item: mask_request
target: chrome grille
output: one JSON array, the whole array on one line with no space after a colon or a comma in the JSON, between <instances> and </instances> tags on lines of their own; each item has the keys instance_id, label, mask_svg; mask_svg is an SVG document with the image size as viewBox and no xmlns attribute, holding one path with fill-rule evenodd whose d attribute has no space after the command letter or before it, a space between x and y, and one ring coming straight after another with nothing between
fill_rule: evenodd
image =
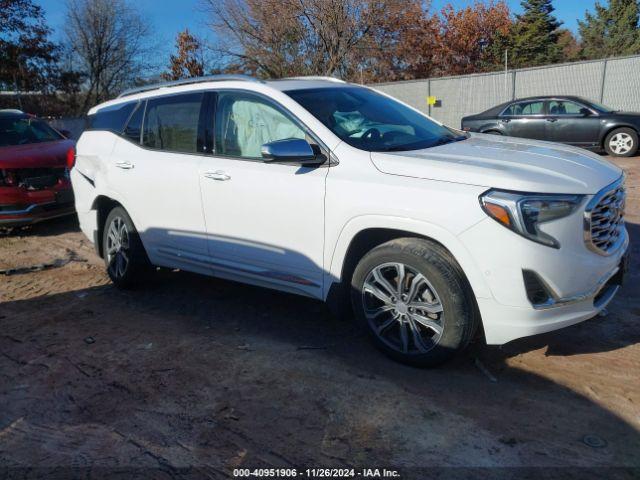
<instances>
[{"instance_id":1,"label":"chrome grille","mask_svg":"<svg viewBox=\"0 0 640 480\"><path fill-rule=\"evenodd\" d=\"M591 200L585 212L585 241L588 248L602 255L609 255L617 250L625 235L624 216L626 193L623 178L601 191Z\"/></svg>"}]
</instances>

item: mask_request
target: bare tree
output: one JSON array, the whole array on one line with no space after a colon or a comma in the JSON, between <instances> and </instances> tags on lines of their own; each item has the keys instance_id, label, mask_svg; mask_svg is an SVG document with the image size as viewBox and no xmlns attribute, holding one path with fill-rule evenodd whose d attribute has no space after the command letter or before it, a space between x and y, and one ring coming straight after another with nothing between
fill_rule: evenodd
<instances>
[{"instance_id":1,"label":"bare tree","mask_svg":"<svg viewBox=\"0 0 640 480\"><path fill-rule=\"evenodd\" d=\"M148 42L150 28L138 11L125 0L67 0L67 19L65 32L69 48L73 51L78 70L86 77L86 95L83 105L83 110L94 104L108 99L133 82L146 68L144 57L149 49Z\"/></svg>"},{"instance_id":2,"label":"bare tree","mask_svg":"<svg viewBox=\"0 0 640 480\"><path fill-rule=\"evenodd\" d=\"M211 25L215 32L218 43L214 48L229 59L231 70L251 73L266 77L280 77L294 75L331 75L359 80L363 78L362 69L374 66L380 71L381 66L389 67L393 64L384 58L386 47L396 48L399 41L397 25L406 13L423 13L428 2L421 0L200 0L211 16Z\"/></svg>"}]
</instances>

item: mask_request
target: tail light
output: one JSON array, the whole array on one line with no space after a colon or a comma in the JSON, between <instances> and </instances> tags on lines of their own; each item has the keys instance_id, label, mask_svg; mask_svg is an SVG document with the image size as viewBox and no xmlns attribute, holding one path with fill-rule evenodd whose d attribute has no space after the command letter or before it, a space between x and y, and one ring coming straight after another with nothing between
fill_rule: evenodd
<instances>
[{"instance_id":1,"label":"tail light","mask_svg":"<svg viewBox=\"0 0 640 480\"><path fill-rule=\"evenodd\" d=\"M17 182L16 176L14 172L9 170L0 170L0 185L9 186L14 186L18 183Z\"/></svg>"},{"instance_id":2,"label":"tail light","mask_svg":"<svg viewBox=\"0 0 640 480\"><path fill-rule=\"evenodd\" d=\"M66 158L66 162L68 170L70 170L74 167L76 159L76 152L74 147L72 147L67 151Z\"/></svg>"}]
</instances>

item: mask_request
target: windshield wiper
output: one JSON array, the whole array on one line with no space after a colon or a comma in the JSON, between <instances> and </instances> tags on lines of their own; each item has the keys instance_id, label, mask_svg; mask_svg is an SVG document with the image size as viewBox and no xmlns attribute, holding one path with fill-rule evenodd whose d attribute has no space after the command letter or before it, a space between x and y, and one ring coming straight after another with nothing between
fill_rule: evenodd
<instances>
[{"instance_id":1,"label":"windshield wiper","mask_svg":"<svg viewBox=\"0 0 640 480\"><path fill-rule=\"evenodd\" d=\"M459 137L449 138L444 137L439 139L432 145L429 148L443 145L456 142L459 141L465 140L469 137L463 136L457 136Z\"/></svg>"},{"instance_id":2,"label":"windshield wiper","mask_svg":"<svg viewBox=\"0 0 640 480\"><path fill-rule=\"evenodd\" d=\"M406 151L417 150L425 148L430 148L447 144L468 139L470 137L464 136L460 136L456 137L444 137L440 138L435 142L429 145L423 146L416 148L415 144L409 144L403 145L391 146L379 151L384 152L393 152Z\"/></svg>"}]
</instances>

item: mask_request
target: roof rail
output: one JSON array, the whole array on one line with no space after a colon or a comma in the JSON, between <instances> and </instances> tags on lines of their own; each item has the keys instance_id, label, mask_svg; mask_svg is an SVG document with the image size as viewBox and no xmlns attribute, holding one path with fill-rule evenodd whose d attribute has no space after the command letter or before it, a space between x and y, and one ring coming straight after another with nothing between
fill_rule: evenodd
<instances>
[{"instance_id":1,"label":"roof rail","mask_svg":"<svg viewBox=\"0 0 640 480\"><path fill-rule=\"evenodd\" d=\"M219 75L214 75L190 78L147 85L133 88L124 91L117 97L120 98L143 92L155 90L163 88L200 83L223 81L230 81L232 80L239 81L260 82L255 78L247 75L231 74L223 74Z\"/></svg>"},{"instance_id":2,"label":"roof rail","mask_svg":"<svg viewBox=\"0 0 640 480\"><path fill-rule=\"evenodd\" d=\"M279 79L280 80L321 80L330 81L338 83L347 83L347 82L341 79L335 77L327 76L296 76L292 77L287 77Z\"/></svg>"}]
</instances>

